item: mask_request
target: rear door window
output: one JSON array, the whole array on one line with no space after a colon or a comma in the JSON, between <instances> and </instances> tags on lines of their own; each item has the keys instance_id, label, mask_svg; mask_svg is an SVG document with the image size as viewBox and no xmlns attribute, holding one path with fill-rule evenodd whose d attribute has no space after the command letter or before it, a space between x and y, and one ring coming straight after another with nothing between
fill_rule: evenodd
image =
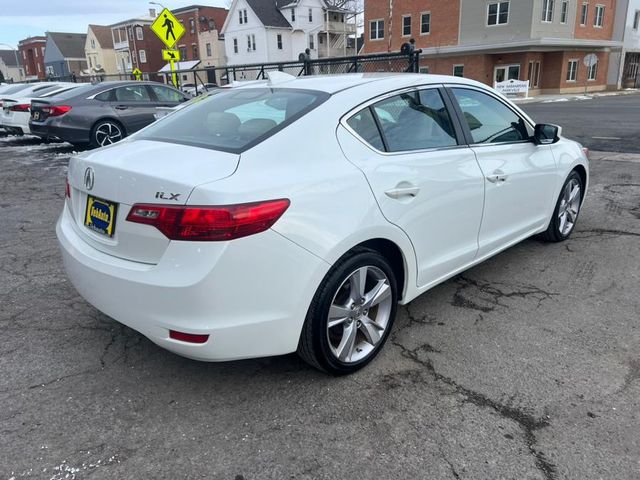
<instances>
[{"instance_id":1,"label":"rear door window","mask_svg":"<svg viewBox=\"0 0 640 480\"><path fill-rule=\"evenodd\" d=\"M144 85L131 85L129 86L119 87L115 89L115 95L116 101L123 102L151 102L150 98L149 93Z\"/></svg>"},{"instance_id":2,"label":"rear door window","mask_svg":"<svg viewBox=\"0 0 640 480\"><path fill-rule=\"evenodd\" d=\"M154 93L157 98L158 102L173 102L178 103L184 100L185 98L182 94L175 90L171 88L166 87L162 86L152 85L150 87Z\"/></svg>"},{"instance_id":3,"label":"rear door window","mask_svg":"<svg viewBox=\"0 0 640 480\"><path fill-rule=\"evenodd\" d=\"M376 149L381 151L385 150L384 144L370 108L362 110L348 119L347 123L363 140Z\"/></svg>"}]
</instances>

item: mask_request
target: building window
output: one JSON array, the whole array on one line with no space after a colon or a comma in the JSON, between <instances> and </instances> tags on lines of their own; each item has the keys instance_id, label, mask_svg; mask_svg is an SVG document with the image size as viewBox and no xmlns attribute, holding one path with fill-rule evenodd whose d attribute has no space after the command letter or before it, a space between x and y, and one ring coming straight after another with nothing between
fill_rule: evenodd
<instances>
[{"instance_id":1,"label":"building window","mask_svg":"<svg viewBox=\"0 0 640 480\"><path fill-rule=\"evenodd\" d=\"M633 24L633 28L634 30L638 30L640 25L640 10L635 12L635 15Z\"/></svg>"},{"instance_id":2,"label":"building window","mask_svg":"<svg viewBox=\"0 0 640 480\"><path fill-rule=\"evenodd\" d=\"M96 47L95 39L91 39L91 48L93 49L97 48ZM37 55L37 48L36 50L36 57Z\"/></svg>"},{"instance_id":3,"label":"building window","mask_svg":"<svg viewBox=\"0 0 640 480\"><path fill-rule=\"evenodd\" d=\"M560 23L565 24L567 23L568 11L568 0L564 0L561 4L561 16Z\"/></svg>"},{"instance_id":4,"label":"building window","mask_svg":"<svg viewBox=\"0 0 640 480\"><path fill-rule=\"evenodd\" d=\"M602 27L604 22L605 6L603 5L596 5L596 8L594 22L594 27L597 27L601 28Z\"/></svg>"},{"instance_id":5,"label":"building window","mask_svg":"<svg viewBox=\"0 0 640 480\"><path fill-rule=\"evenodd\" d=\"M419 73L425 74L429 74L429 66L419 67Z\"/></svg>"},{"instance_id":6,"label":"building window","mask_svg":"<svg viewBox=\"0 0 640 480\"><path fill-rule=\"evenodd\" d=\"M40 73L41 72L41 68L39 63L36 64L36 65L38 73Z\"/></svg>"},{"instance_id":7,"label":"building window","mask_svg":"<svg viewBox=\"0 0 640 480\"><path fill-rule=\"evenodd\" d=\"M130 40L133 40L133 31L132 27L129 27L128 30L128 35Z\"/></svg>"},{"instance_id":8,"label":"building window","mask_svg":"<svg viewBox=\"0 0 640 480\"><path fill-rule=\"evenodd\" d=\"M280 51L281 50L283 49L282 40L282 36L281 34L277 34L277 47Z\"/></svg>"},{"instance_id":9,"label":"building window","mask_svg":"<svg viewBox=\"0 0 640 480\"><path fill-rule=\"evenodd\" d=\"M463 77L464 75L464 65L454 65L453 68L453 76L459 77Z\"/></svg>"},{"instance_id":10,"label":"building window","mask_svg":"<svg viewBox=\"0 0 640 480\"><path fill-rule=\"evenodd\" d=\"M146 51L144 50L139 50L138 54L139 52L140 63L146 63L147 61L146 55Z\"/></svg>"},{"instance_id":11,"label":"building window","mask_svg":"<svg viewBox=\"0 0 640 480\"><path fill-rule=\"evenodd\" d=\"M542 19L543 22L552 22L553 18L554 0L543 0Z\"/></svg>"},{"instance_id":12,"label":"building window","mask_svg":"<svg viewBox=\"0 0 640 480\"><path fill-rule=\"evenodd\" d=\"M190 20L189 18L190 28L190 32L191 34L195 33L195 22L193 18L191 18Z\"/></svg>"},{"instance_id":13,"label":"building window","mask_svg":"<svg viewBox=\"0 0 640 480\"><path fill-rule=\"evenodd\" d=\"M143 28L141 27L137 27L136 30L136 39L140 41L141 41L144 39Z\"/></svg>"},{"instance_id":14,"label":"building window","mask_svg":"<svg viewBox=\"0 0 640 480\"><path fill-rule=\"evenodd\" d=\"M192 59L194 60L198 59L198 50L197 45L193 44L192 45L192 52L193 56Z\"/></svg>"},{"instance_id":15,"label":"building window","mask_svg":"<svg viewBox=\"0 0 640 480\"><path fill-rule=\"evenodd\" d=\"M34 49L35 56L37 59L38 55L38 50L36 49ZM24 57L24 51L23 53L23 57L25 58L27 57Z\"/></svg>"},{"instance_id":16,"label":"building window","mask_svg":"<svg viewBox=\"0 0 640 480\"><path fill-rule=\"evenodd\" d=\"M238 54L238 40L237 38L233 38L233 48L234 54Z\"/></svg>"},{"instance_id":17,"label":"building window","mask_svg":"<svg viewBox=\"0 0 640 480\"><path fill-rule=\"evenodd\" d=\"M313 22L313 10L314 9L310 8L308 10L308 20L309 22Z\"/></svg>"},{"instance_id":18,"label":"building window","mask_svg":"<svg viewBox=\"0 0 640 480\"><path fill-rule=\"evenodd\" d=\"M315 35L311 34L309 36L309 47L312 51L313 50L315 49L314 36Z\"/></svg>"},{"instance_id":19,"label":"building window","mask_svg":"<svg viewBox=\"0 0 640 480\"><path fill-rule=\"evenodd\" d=\"M296 17L295 14L295 8L292 8L291 11L291 21L294 22L295 22Z\"/></svg>"},{"instance_id":20,"label":"building window","mask_svg":"<svg viewBox=\"0 0 640 480\"><path fill-rule=\"evenodd\" d=\"M410 36L411 34L411 15L406 15L402 17L402 35L405 36Z\"/></svg>"},{"instance_id":21,"label":"building window","mask_svg":"<svg viewBox=\"0 0 640 480\"><path fill-rule=\"evenodd\" d=\"M585 26L587 22L588 14L588 3L583 3L581 9L580 26Z\"/></svg>"},{"instance_id":22,"label":"building window","mask_svg":"<svg viewBox=\"0 0 640 480\"><path fill-rule=\"evenodd\" d=\"M595 81L597 77L598 63L596 63L591 66L592 67L588 67L588 71L587 80L590 81Z\"/></svg>"},{"instance_id":23,"label":"building window","mask_svg":"<svg viewBox=\"0 0 640 480\"><path fill-rule=\"evenodd\" d=\"M578 60L570 60L568 63L567 74L566 78L567 82L574 82L577 80Z\"/></svg>"},{"instance_id":24,"label":"building window","mask_svg":"<svg viewBox=\"0 0 640 480\"><path fill-rule=\"evenodd\" d=\"M206 53L207 57L211 57L212 55L212 48L210 43L206 43Z\"/></svg>"},{"instance_id":25,"label":"building window","mask_svg":"<svg viewBox=\"0 0 640 480\"><path fill-rule=\"evenodd\" d=\"M248 23L248 21L247 10L245 9L241 10L239 10L239 22L240 24L244 24Z\"/></svg>"},{"instance_id":26,"label":"building window","mask_svg":"<svg viewBox=\"0 0 640 480\"><path fill-rule=\"evenodd\" d=\"M530 61L528 69L528 79L530 83L530 88L536 88L539 86L540 66L540 61Z\"/></svg>"},{"instance_id":27,"label":"building window","mask_svg":"<svg viewBox=\"0 0 640 480\"><path fill-rule=\"evenodd\" d=\"M425 34L429 34L430 32L430 24L431 16L430 12L425 12L421 14L421 29L420 33L424 35Z\"/></svg>"},{"instance_id":28,"label":"building window","mask_svg":"<svg viewBox=\"0 0 640 480\"><path fill-rule=\"evenodd\" d=\"M384 20L380 19L381 20L374 20L370 21L370 40L378 40L384 38Z\"/></svg>"},{"instance_id":29,"label":"building window","mask_svg":"<svg viewBox=\"0 0 640 480\"><path fill-rule=\"evenodd\" d=\"M248 52L257 50L256 49L255 36L254 34L250 34L252 35L247 35L247 50Z\"/></svg>"},{"instance_id":30,"label":"building window","mask_svg":"<svg viewBox=\"0 0 640 480\"><path fill-rule=\"evenodd\" d=\"M487 25L490 26L508 24L509 6L509 2L498 2L496 3L489 3L487 9Z\"/></svg>"},{"instance_id":31,"label":"building window","mask_svg":"<svg viewBox=\"0 0 640 480\"><path fill-rule=\"evenodd\" d=\"M179 48L180 54L180 58L184 61L188 60L187 59L187 51L186 46L180 46Z\"/></svg>"}]
</instances>

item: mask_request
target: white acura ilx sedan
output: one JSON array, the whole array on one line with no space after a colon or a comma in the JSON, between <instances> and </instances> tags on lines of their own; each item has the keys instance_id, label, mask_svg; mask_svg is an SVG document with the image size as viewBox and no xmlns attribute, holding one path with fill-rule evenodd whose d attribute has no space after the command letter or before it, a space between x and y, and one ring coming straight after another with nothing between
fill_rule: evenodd
<instances>
[{"instance_id":1,"label":"white acura ilx sedan","mask_svg":"<svg viewBox=\"0 0 640 480\"><path fill-rule=\"evenodd\" d=\"M65 204L57 226L65 267L78 292L99 310L175 353L199 360L218 361L298 352L308 363L333 374L351 373L369 363L383 346L392 328L397 304L404 304L450 277L537 233L554 243L568 238L575 225L588 183L588 160L580 145L562 137L558 126L536 124L511 102L483 84L461 78L415 74L318 76L299 78L276 72L269 80L230 89L169 115L118 144L78 155L70 160Z\"/></svg>"}]
</instances>

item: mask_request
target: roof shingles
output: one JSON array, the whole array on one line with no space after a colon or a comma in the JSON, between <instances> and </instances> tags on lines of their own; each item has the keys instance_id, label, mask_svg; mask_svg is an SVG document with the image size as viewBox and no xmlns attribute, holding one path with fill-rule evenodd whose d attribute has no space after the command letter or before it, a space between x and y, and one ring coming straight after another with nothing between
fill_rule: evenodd
<instances>
[{"instance_id":1,"label":"roof shingles","mask_svg":"<svg viewBox=\"0 0 640 480\"><path fill-rule=\"evenodd\" d=\"M85 58L85 54L84 50L86 39L86 34L59 32L47 32L48 36L53 41L60 51L64 58Z\"/></svg>"}]
</instances>

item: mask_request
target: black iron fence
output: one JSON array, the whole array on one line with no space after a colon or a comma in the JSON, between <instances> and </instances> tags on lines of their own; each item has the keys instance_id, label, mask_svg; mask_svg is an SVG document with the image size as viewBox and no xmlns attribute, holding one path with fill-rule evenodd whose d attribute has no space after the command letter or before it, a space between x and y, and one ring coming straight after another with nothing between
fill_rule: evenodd
<instances>
[{"instance_id":1,"label":"black iron fence","mask_svg":"<svg viewBox=\"0 0 640 480\"><path fill-rule=\"evenodd\" d=\"M276 71L284 72L296 76L331 74L355 73L396 72L419 72L420 52L416 51L410 54L392 53L360 55L352 56L315 59L304 61L280 62L213 67L176 71L177 86L182 87L191 85L198 89L207 83L226 85L235 81L245 81L266 79L269 72ZM50 76L46 80L91 83L113 80L134 80L138 78L131 73L110 75L105 74L62 76ZM173 84L171 72L143 72L140 78L144 80L156 81L169 84Z\"/></svg>"}]
</instances>

